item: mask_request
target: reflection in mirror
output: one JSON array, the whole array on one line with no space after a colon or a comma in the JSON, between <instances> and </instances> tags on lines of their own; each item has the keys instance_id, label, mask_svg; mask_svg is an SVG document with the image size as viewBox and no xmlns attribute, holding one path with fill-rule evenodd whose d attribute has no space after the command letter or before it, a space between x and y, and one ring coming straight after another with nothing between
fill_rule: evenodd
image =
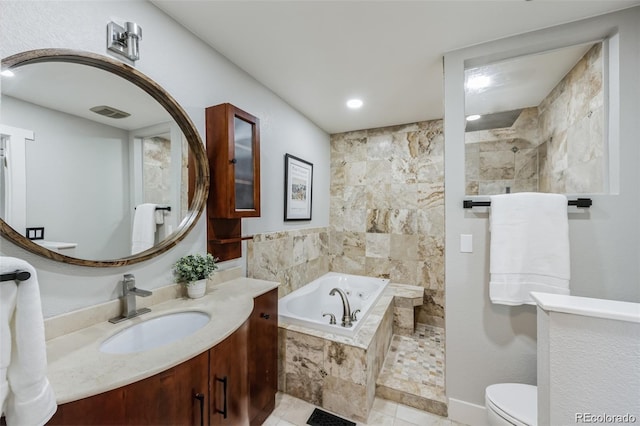
<instances>
[{"instance_id":1,"label":"reflection in mirror","mask_svg":"<svg viewBox=\"0 0 640 426\"><path fill-rule=\"evenodd\" d=\"M465 136L466 195L489 195L512 192L548 192L569 194L602 193L606 188L606 165L605 110L606 88L604 76L604 43L599 42L525 56L465 69L465 113L467 120Z\"/></svg>"},{"instance_id":2,"label":"reflection in mirror","mask_svg":"<svg viewBox=\"0 0 640 426\"><path fill-rule=\"evenodd\" d=\"M202 144L192 124L173 99L154 83L130 67L108 58L75 52L71 57L41 59L12 67L13 76L2 78L0 133L3 141L0 174L0 208L3 235L24 248L54 259L87 266L118 266L144 260L175 245L191 228L205 205L208 182L208 167ZM134 216L147 209L137 209L142 203L153 203L158 207L152 216L143 218L145 246L139 250L134 242L142 235L134 226ZM22 238L30 228L44 228L44 238L31 241ZM190 154L194 160L191 180L188 168ZM197 188L189 188L190 179Z\"/></svg>"}]
</instances>

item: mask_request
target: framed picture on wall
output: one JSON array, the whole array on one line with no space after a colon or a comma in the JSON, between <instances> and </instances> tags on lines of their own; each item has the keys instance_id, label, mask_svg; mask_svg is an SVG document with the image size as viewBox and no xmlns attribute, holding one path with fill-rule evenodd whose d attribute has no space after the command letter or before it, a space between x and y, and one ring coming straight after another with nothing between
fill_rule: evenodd
<instances>
[{"instance_id":1,"label":"framed picture on wall","mask_svg":"<svg viewBox=\"0 0 640 426\"><path fill-rule=\"evenodd\" d=\"M313 164L289 154L285 154L285 186L284 217L284 221L303 220L311 220L312 204Z\"/></svg>"}]
</instances>

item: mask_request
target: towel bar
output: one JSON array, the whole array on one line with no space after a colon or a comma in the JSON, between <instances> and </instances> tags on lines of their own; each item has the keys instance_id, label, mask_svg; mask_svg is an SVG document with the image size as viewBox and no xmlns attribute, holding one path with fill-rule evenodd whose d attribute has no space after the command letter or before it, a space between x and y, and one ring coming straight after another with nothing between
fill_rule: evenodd
<instances>
[{"instance_id":1,"label":"towel bar","mask_svg":"<svg viewBox=\"0 0 640 426\"><path fill-rule=\"evenodd\" d=\"M569 206L576 206L579 208L589 208L592 204L592 200L589 198L579 198L575 200L569 200L568 203ZM489 207L492 203L489 201L483 201L463 200L463 208L467 209L475 207Z\"/></svg>"},{"instance_id":2,"label":"towel bar","mask_svg":"<svg viewBox=\"0 0 640 426\"><path fill-rule=\"evenodd\" d=\"M24 281L28 280L31 276L30 272L18 270L12 273L1 274L0 277L0 281L4 282L5 281Z\"/></svg>"},{"instance_id":3,"label":"towel bar","mask_svg":"<svg viewBox=\"0 0 640 426\"><path fill-rule=\"evenodd\" d=\"M155 209L155 210L170 211L171 211L171 206L157 206ZM137 207L137 206L133 208L136 209Z\"/></svg>"}]
</instances>

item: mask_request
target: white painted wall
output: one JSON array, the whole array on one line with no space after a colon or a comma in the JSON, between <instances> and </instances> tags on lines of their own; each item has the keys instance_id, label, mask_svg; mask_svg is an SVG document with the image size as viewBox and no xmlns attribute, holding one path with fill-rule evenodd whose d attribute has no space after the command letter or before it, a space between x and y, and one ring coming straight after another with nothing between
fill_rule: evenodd
<instances>
[{"instance_id":1,"label":"white painted wall","mask_svg":"<svg viewBox=\"0 0 640 426\"><path fill-rule=\"evenodd\" d=\"M329 224L329 162L330 148L328 135L270 91L202 42L150 3L139 1L28 1L1 1L0 6L0 56L5 57L23 51L41 48L67 48L88 51L111 56L106 47L106 24L113 20L119 23L132 20L143 28L143 39L140 45L141 57L134 66L165 88L182 106L195 124L204 141L205 132L205 107L229 102L261 118L262 218L244 220L243 233L274 231L294 227L323 227ZM178 246L152 260L128 267L114 268L90 268L73 266L51 261L33 255L2 239L1 254L26 259L36 267L40 283L44 313L46 317L117 298L119 281L124 273L134 273L141 288L153 289L172 282L171 265L183 254L206 251L206 228L204 220L200 220L188 237ZM305 223L284 224L283 218L284 156L287 152L314 163L313 220ZM245 266L242 259L224 263L222 267Z\"/></svg>"},{"instance_id":2,"label":"white painted wall","mask_svg":"<svg viewBox=\"0 0 640 426\"><path fill-rule=\"evenodd\" d=\"M26 227L45 227L45 239L51 241L77 243L76 254L89 259L108 259L120 257L129 253L131 242L131 213L129 209L128 132L114 127L46 108L10 97L4 96L1 104L2 123L16 127L27 128L35 132L36 140L26 143L27 204ZM24 235L25 229L15 229Z\"/></svg>"},{"instance_id":3,"label":"white painted wall","mask_svg":"<svg viewBox=\"0 0 640 426\"><path fill-rule=\"evenodd\" d=\"M536 383L536 310L532 306L512 307L491 304L488 297L489 262L488 255L489 235L487 214L475 209L471 211L461 208L465 193L464 150L464 61L471 59L500 59L595 39L619 33L620 61L619 77L620 97L614 105L615 122L619 127L619 151L614 153L614 171L620 176L618 193L611 195L591 195L594 205L586 214L570 214L571 265L571 290L574 295L630 301L640 301L640 267L638 260L640 249L640 170L637 165L640 160L639 128L640 102L640 7L459 50L445 55L445 121L446 307L446 392L450 399L449 413L452 418L474 424L483 423L484 390L489 384L503 382ZM473 234L473 253L460 253L460 234Z\"/></svg>"},{"instance_id":4,"label":"white painted wall","mask_svg":"<svg viewBox=\"0 0 640 426\"><path fill-rule=\"evenodd\" d=\"M559 312L538 307L538 425L563 425L585 423L604 423L613 424L636 423L640 417L640 330L640 304L632 308L636 314L636 321L596 317L590 315ZM627 416L628 420L612 418L606 421L587 421L588 415L599 416Z\"/></svg>"}]
</instances>

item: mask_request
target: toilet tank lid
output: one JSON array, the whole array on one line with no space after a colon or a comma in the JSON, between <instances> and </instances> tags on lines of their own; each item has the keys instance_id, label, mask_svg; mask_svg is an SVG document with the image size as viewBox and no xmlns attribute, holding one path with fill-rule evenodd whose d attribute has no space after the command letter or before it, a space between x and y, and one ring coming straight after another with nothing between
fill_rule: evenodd
<instances>
[{"instance_id":1,"label":"toilet tank lid","mask_svg":"<svg viewBox=\"0 0 640 426\"><path fill-rule=\"evenodd\" d=\"M502 383L488 386L486 389L486 398L495 406L513 418L527 425L537 425L537 387L532 385L515 383Z\"/></svg>"}]
</instances>

